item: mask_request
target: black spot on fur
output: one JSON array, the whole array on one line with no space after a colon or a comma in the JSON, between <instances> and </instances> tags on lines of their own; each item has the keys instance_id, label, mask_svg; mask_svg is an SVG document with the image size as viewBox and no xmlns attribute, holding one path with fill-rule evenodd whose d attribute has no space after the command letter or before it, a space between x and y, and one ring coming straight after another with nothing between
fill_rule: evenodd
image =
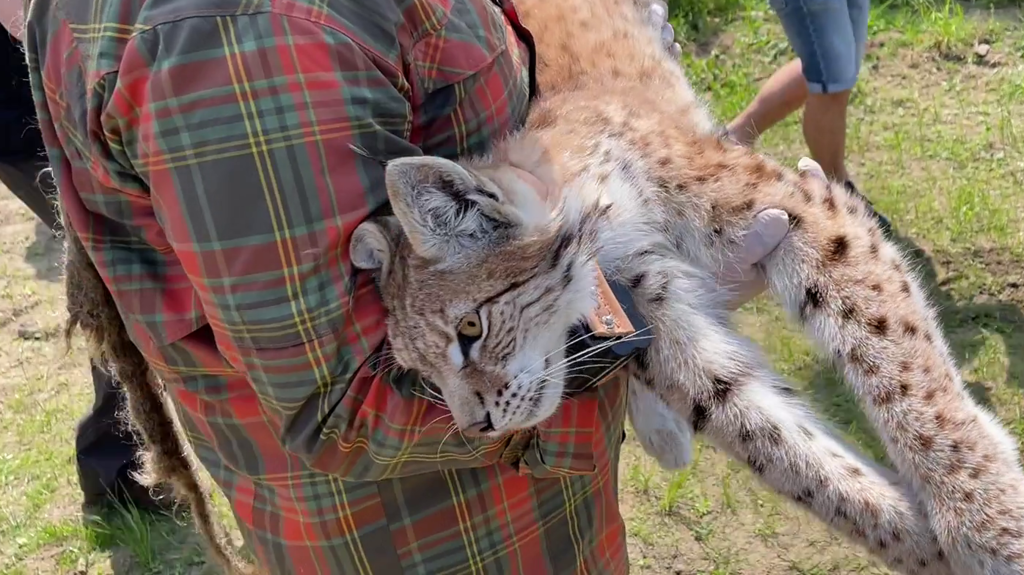
<instances>
[{"instance_id":1,"label":"black spot on fur","mask_svg":"<svg viewBox=\"0 0 1024 575\"><path fill-rule=\"evenodd\" d=\"M826 248L826 258L830 263L835 264L842 262L847 257L849 250L849 241L847 237L843 235L836 235L830 239Z\"/></svg>"},{"instance_id":2,"label":"black spot on fur","mask_svg":"<svg viewBox=\"0 0 1024 575\"><path fill-rule=\"evenodd\" d=\"M709 410L707 406L700 402L694 402L691 411L691 424L695 432L700 432L705 428L709 414Z\"/></svg>"},{"instance_id":3,"label":"black spot on fur","mask_svg":"<svg viewBox=\"0 0 1024 575\"><path fill-rule=\"evenodd\" d=\"M756 475L763 475L766 471L766 465L755 456L752 454L747 457L747 462Z\"/></svg>"},{"instance_id":4,"label":"black spot on fur","mask_svg":"<svg viewBox=\"0 0 1024 575\"><path fill-rule=\"evenodd\" d=\"M713 376L711 379L711 396L707 401L699 400L695 400L691 413L692 421L692 425L695 431L700 431L706 426L707 420L713 410L719 407L727 401L732 393L736 386L736 382L721 376Z\"/></svg>"},{"instance_id":5,"label":"black spot on fur","mask_svg":"<svg viewBox=\"0 0 1024 575\"><path fill-rule=\"evenodd\" d=\"M553 247L552 248L550 260L553 269L563 258L573 242L573 234L566 232L564 232L559 234Z\"/></svg>"},{"instance_id":6,"label":"black spot on fur","mask_svg":"<svg viewBox=\"0 0 1024 575\"><path fill-rule=\"evenodd\" d=\"M888 334L889 326L888 319L882 316L878 316L867 321L868 327L875 336L884 337Z\"/></svg>"},{"instance_id":7,"label":"black spot on fur","mask_svg":"<svg viewBox=\"0 0 1024 575\"><path fill-rule=\"evenodd\" d=\"M771 446L776 447L782 443L782 432L778 425L773 422L769 422L765 427L763 433L765 441Z\"/></svg>"},{"instance_id":8,"label":"black spot on fur","mask_svg":"<svg viewBox=\"0 0 1024 575\"><path fill-rule=\"evenodd\" d=\"M912 362L908 358L901 361L899 368L901 374L906 374L911 371L913 366Z\"/></svg>"},{"instance_id":9,"label":"black spot on fur","mask_svg":"<svg viewBox=\"0 0 1024 575\"><path fill-rule=\"evenodd\" d=\"M670 283L668 279L661 281L661 284L654 289L649 299L650 303L655 304L661 304L667 299Z\"/></svg>"},{"instance_id":10,"label":"black spot on fur","mask_svg":"<svg viewBox=\"0 0 1024 575\"><path fill-rule=\"evenodd\" d=\"M714 401L716 406L725 402L736 386L735 382L719 375L712 378L712 392Z\"/></svg>"},{"instance_id":11,"label":"black spot on fur","mask_svg":"<svg viewBox=\"0 0 1024 575\"><path fill-rule=\"evenodd\" d=\"M880 249L879 244L873 241L872 241L869 248L870 254L872 257L876 257L879 255Z\"/></svg>"},{"instance_id":12,"label":"black spot on fur","mask_svg":"<svg viewBox=\"0 0 1024 575\"><path fill-rule=\"evenodd\" d=\"M630 289L637 289L643 282L645 278L645 273L641 272L628 280L628 285Z\"/></svg>"},{"instance_id":13,"label":"black spot on fur","mask_svg":"<svg viewBox=\"0 0 1024 575\"><path fill-rule=\"evenodd\" d=\"M815 493L809 488L805 488L795 495L794 498L795 501L806 506L810 506L813 501L815 497Z\"/></svg>"},{"instance_id":14,"label":"black spot on fur","mask_svg":"<svg viewBox=\"0 0 1024 575\"><path fill-rule=\"evenodd\" d=\"M805 289L804 299L800 306L800 317L801 321L806 321L810 311L819 309L822 305L823 301L823 296L820 287L812 284Z\"/></svg>"},{"instance_id":15,"label":"black spot on fur","mask_svg":"<svg viewBox=\"0 0 1024 575\"><path fill-rule=\"evenodd\" d=\"M848 353L844 355L845 360L852 366L859 367L864 360L863 356L859 348L855 346L856 347L851 348ZM842 355L841 353L838 355Z\"/></svg>"},{"instance_id":16,"label":"black spot on fur","mask_svg":"<svg viewBox=\"0 0 1024 575\"><path fill-rule=\"evenodd\" d=\"M913 337L919 333L919 329L915 323L908 321L904 321L901 325L901 331L904 335Z\"/></svg>"},{"instance_id":17,"label":"black spot on fur","mask_svg":"<svg viewBox=\"0 0 1024 575\"><path fill-rule=\"evenodd\" d=\"M562 273L562 288L565 289L571 284L574 278L573 269L573 265L570 261L565 267Z\"/></svg>"},{"instance_id":18,"label":"black spot on fur","mask_svg":"<svg viewBox=\"0 0 1024 575\"><path fill-rule=\"evenodd\" d=\"M498 203L500 201L497 195L481 187L479 187L474 191L478 194L494 202Z\"/></svg>"},{"instance_id":19,"label":"black spot on fur","mask_svg":"<svg viewBox=\"0 0 1024 575\"><path fill-rule=\"evenodd\" d=\"M855 307L849 302L843 299L840 303L840 314L841 318L845 321L851 321L855 319L857 315L857 311Z\"/></svg>"},{"instance_id":20,"label":"black spot on fur","mask_svg":"<svg viewBox=\"0 0 1024 575\"><path fill-rule=\"evenodd\" d=\"M901 281L900 291L905 295L911 295L911 287L908 281L905 279Z\"/></svg>"},{"instance_id":21,"label":"black spot on fur","mask_svg":"<svg viewBox=\"0 0 1024 575\"><path fill-rule=\"evenodd\" d=\"M739 438L741 442L745 444L753 441L754 437L753 431L745 424L741 424L739 434Z\"/></svg>"},{"instance_id":22,"label":"black spot on fur","mask_svg":"<svg viewBox=\"0 0 1024 575\"><path fill-rule=\"evenodd\" d=\"M481 393L477 392L474 392L474 394L481 406L485 406L485 401Z\"/></svg>"},{"instance_id":23,"label":"black spot on fur","mask_svg":"<svg viewBox=\"0 0 1024 575\"><path fill-rule=\"evenodd\" d=\"M790 213L788 217L789 225L790 230L797 230L802 227L803 223L803 218L799 215L794 213Z\"/></svg>"},{"instance_id":24,"label":"black spot on fur","mask_svg":"<svg viewBox=\"0 0 1024 575\"><path fill-rule=\"evenodd\" d=\"M848 521L850 517L848 512L844 504L844 501L840 501L836 506L834 513L835 517L843 521Z\"/></svg>"},{"instance_id":25,"label":"black spot on fur","mask_svg":"<svg viewBox=\"0 0 1024 575\"><path fill-rule=\"evenodd\" d=\"M826 195L824 200L824 204L827 211L834 214L837 210L837 205L834 197L830 190L826 190Z\"/></svg>"}]
</instances>

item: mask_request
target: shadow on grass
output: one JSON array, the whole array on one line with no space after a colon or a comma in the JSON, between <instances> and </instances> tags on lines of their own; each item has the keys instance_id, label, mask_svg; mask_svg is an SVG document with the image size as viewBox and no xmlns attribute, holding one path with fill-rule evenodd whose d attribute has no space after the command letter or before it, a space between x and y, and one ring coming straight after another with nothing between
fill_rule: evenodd
<instances>
[{"instance_id":1,"label":"shadow on grass","mask_svg":"<svg viewBox=\"0 0 1024 575\"><path fill-rule=\"evenodd\" d=\"M940 282L935 260L909 238L897 235L894 239L907 255L918 273L932 303L938 311L942 329L961 369L984 352L985 334L997 334L1003 341L1008 363L1006 371L1006 386L1019 394L1024 391L1024 341L1024 287L1008 276L1007 285L1022 288L1008 299L989 298L984 302L964 301L952 293L948 280ZM816 407L877 461L886 462L886 456L882 442L859 406L852 392L845 386L836 370L826 365L821 365L813 374L807 388ZM991 382L965 380L965 385L977 402L989 408L995 408L996 402L991 395ZM1013 263L1005 267L1005 273L1014 273ZM1021 275L1021 267L1017 261L1016 273ZM1024 430L1024 422L1017 422L1017 426Z\"/></svg>"},{"instance_id":2,"label":"shadow on grass","mask_svg":"<svg viewBox=\"0 0 1024 575\"><path fill-rule=\"evenodd\" d=\"M63 256L63 248L60 241L42 222L37 220L36 224L34 241L26 248L25 261L34 268L37 280L55 283L62 281L61 261Z\"/></svg>"}]
</instances>

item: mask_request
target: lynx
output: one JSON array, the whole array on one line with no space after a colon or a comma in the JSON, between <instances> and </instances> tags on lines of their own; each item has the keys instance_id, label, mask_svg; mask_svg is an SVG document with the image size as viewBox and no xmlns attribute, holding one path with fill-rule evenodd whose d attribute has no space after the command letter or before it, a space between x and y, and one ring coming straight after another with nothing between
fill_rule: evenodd
<instances>
[{"instance_id":1,"label":"lynx","mask_svg":"<svg viewBox=\"0 0 1024 575\"><path fill-rule=\"evenodd\" d=\"M864 201L836 183L784 168L767 157L724 140L714 119L692 90L681 67L659 46L632 0L518 0L519 12L537 41L539 97L523 129L497 143L488 156L452 161L430 156L387 161L387 185L394 215L367 220L355 230L350 247L354 265L378 274L394 359L437 384L459 429L497 436L536 425L552 414L562 400L565 376L575 359L564 354L568 329L593 309L596 272L627 284L650 328L651 344L628 365L629 417L643 447L668 469L687 464L691 431L699 433L748 466L763 481L902 573L1024 574L1024 479L1016 445L993 417L968 396L927 296L896 245L883 236ZM758 211L777 207L790 214L791 230L763 264L770 292L839 368L881 437L896 471L872 463L836 436L768 365L754 345L730 328L725 296L712 279Z\"/></svg>"}]
</instances>

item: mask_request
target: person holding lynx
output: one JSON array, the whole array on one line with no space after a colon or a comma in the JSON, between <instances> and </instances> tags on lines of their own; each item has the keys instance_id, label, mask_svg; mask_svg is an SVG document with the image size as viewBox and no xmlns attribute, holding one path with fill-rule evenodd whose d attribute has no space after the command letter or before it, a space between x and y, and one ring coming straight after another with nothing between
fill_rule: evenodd
<instances>
[{"instance_id":1,"label":"person holding lynx","mask_svg":"<svg viewBox=\"0 0 1024 575\"><path fill-rule=\"evenodd\" d=\"M487 0L260 2L182 0L102 3L34 0L24 30L39 121L57 184L69 241L67 276L70 317L104 345L126 389L135 425L147 442L155 479L169 481L192 506L197 524L213 541L219 538L190 462L180 455L189 447L226 495L258 567L270 573L627 573L625 530L617 508L617 459L623 431L625 389L620 375L579 394L524 443L455 434L448 409L419 386L409 390L373 368L386 349L386 314L370 274L353 272L348 254L351 234L360 222L388 206L382 165L352 149L383 158L435 154L451 158L487 151L492 141L522 124L535 93L532 40L511 3ZM722 285L737 294L736 305L765 287L754 265L787 234L786 214L775 210L757 220ZM230 569L246 569L224 544L214 543L215 556ZM155 393L149 380L162 382L167 396ZM176 432L170 409L184 431Z\"/></svg>"},{"instance_id":2,"label":"person holding lynx","mask_svg":"<svg viewBox=\"0 0 1024 575\"><path fill-rule=\"evenodd\" d=\"M249 2L185 0L89 3L34 0L26 36L39 119L58 185L68 234L68 303L71 319L107 352L127 390L134 423L147 439L153 472L183 492L222 562L232 570L248 570L219 544L187 447L225 492L260 569L274 573L627 573L625 534L617 506L617 464L627 405L640 442L666 466L684 465L691 431L701 431L751 467L764 480L903 573L997 573L1022 565L1023 480L1002 433L965 395L922 294L859 200L817 173L800 176L724 139L697 103L681 69L630 0L406 1ZM863 460L831 435L724 324L739 295L764 288L765 279L845 367L898 465L898 477ZM624 372L577 393L564 389L558 358L571 323L585 316L598 251L611 280L626 284L658 335ZM386 376L396 362L432 380L428 388ZM589 194L621 194L604 206L580 205ZM851 278L879 284L874 296L848 283ZM707 269L737 273L740 285ZM658 225L637 228L638 212ZM681 245L696 259L681 261Z\"/></svg>"}]
</instances>

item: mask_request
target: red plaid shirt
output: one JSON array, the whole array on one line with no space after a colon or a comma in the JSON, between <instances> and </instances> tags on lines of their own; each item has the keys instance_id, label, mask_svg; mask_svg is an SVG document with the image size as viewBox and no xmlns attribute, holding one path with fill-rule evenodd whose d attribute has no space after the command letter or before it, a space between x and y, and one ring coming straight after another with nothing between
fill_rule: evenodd
<instances>
[{"instance_id":1,"label":"red plaid shirt","mask_svg":"<svg viewBox=\"0 0 1024 575\"><path fill-rule=\"evenodd\" d=\"M617 506L617 466L625 409L621 385L604 385L569 402L541 428L517 467L501 462L507 443L448 436L449 413L422 399L402 397L368 365L385 338L384 311L369 277L352 273L346 244L356 225L386 201L381 166L351 151L353 144L380 158L423 153L451 157L484 151L492 140L523 123L530 94L529 36L517 34L514 9L486 0L35 0L29 18L26 41L39 118L65 209L109 287L134 340L170 389L184 426L202 462L229 499L241 530L262 565L277 573L527 573L531 575L627 572L624 528Z\"/></svg>"}]
</instances>

